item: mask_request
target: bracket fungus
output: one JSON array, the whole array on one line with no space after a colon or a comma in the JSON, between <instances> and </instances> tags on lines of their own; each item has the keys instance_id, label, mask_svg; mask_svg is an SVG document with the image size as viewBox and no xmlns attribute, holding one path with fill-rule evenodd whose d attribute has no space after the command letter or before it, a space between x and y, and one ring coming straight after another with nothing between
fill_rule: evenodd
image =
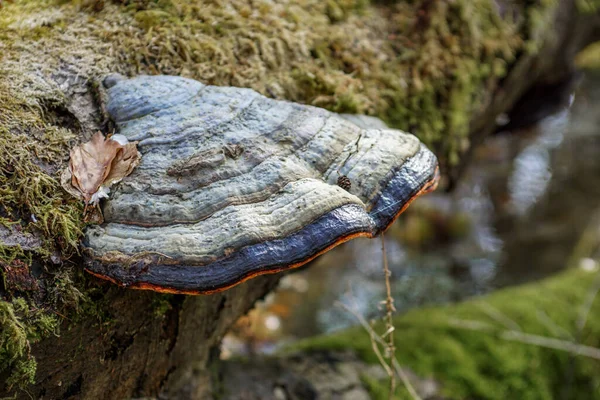
<instances>
[{"instance_id":1,"label":"bracket fungus","mask_svg":"<svg viewBox=\"0 0 600 400\"><path fill-rule=\"evenodd\" d=\"M221 291L257 275L272 273L300 266L341 243L359 236L373 237L387 228L415 197L434 188L437 182L437 159L414 135L378 126L374 130L359 126L376 119L343 116L315 107L267 98L250 89L209 86L187 78L168 76L140 76L130 79L111 77L104 80L108 93L107 109L120 134L138 145L142 158L136 169L119 183L103 206L105 223L87 228L84 244L88 249L87 272L127 287L173 293L199 294Z\"/></svg>"}]
</instances>

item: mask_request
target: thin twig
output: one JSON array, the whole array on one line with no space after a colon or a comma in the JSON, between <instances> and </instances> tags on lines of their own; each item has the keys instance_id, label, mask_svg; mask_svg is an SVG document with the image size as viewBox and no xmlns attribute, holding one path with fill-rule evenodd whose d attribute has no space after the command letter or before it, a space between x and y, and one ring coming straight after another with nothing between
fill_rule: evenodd
<instances>
[{"instance_id":1,"label":"thin twig","mask_svg":"<svg viewBox=\"0 0 600 400\"><path fill-rule=\"evenodd\" d=\"M385 241L384 234L382 231L381 236L381 241L383 261L383 266L385 278L386 294L386 298L385 302L386 308L386 332L382 337L387 338L386 353L387 358L392 360L395 354L394 334L393 313L395 312L394 301L391 292L390 278L391 274L389 269L385 247ZM389 399L391 400L395 392L396 387L395 374L391 373L390 378ZM390 361L390 365L394 363Z\"/></svg>"},{"instance_id":2,"label":"thin twig","mask_svg":"<svg viewBox=\"0 0 600 400\"><path fill-rule=\"evenodd\" d=\"M389 375L389 367L382 356L377 344L379 344L384 347L387 346L386 342L378 335L360 313L347 306L347 305L338 301L335 304L348 312L354 316L360 324L368 333L373 347L378 349L374 351L382 366ZM395 357L392 360L394 369L402 381L413 400L422 400L412 385L406 374Z\"/></svg>"},{"instance_id":3,"label":"thin twig","mask_svg":"<svg viewBox=\"0 0 600 400\"><path fill-rule=\"evenodd\" d=\"M392 370L389 366L382 354L379 348L378 343L385 347L386 343L379 337L373 329L367 322L360 314L349 307L345 304L341 302L337 301L335 304L353 315L359 322L367 332L371 340L371 343L373 350L377 357L381 365L385 370L388 375L393 374Z\"/></svg>"},{"instance_id":4,"label":"thin twig","mask_svg":"<svg viewBox=\"0 0 600 400\"><path fill-rule=\"evenodd\" d=\"M575 339L573 335L569 331L562 327L557 324L547 313L542 310L538 310L536 314L538 320L554 335L552 336L560 337L566 340L570 340L574 341Z\"/></svg>"},{"instance_id":5,"label":"thin twig","mask_svg":"<svg viewBox=\"0 0 600 400\"><path fill-rule=\"evenodd\" d=\"M587 320L595 299L597 295L600 290L600 274L596 274L595 281L589 291L585 301L582 305L580 313L580 317L577 322L577 327L578 329L577 336L581 336L587 322Z\"/></svg>"},{"instance_id":6,"label":"thin twig","mask_svg":"<svg viewBox=\"0 0 600 400\"><path fill-rule=\"evenodd\" d=\"M487 315L495 321L503 325L505 328L516 331L522 331L521 327L513 320L501 311L490 304L486 302L481 302L483 303L478 303L479 308Z\"/></svg>"},{"instance_id":7,"label":"thin twig","mask_svg":"<svg viewBox=\"0 0 600 400\"><path fill-rule=\"evenodd\" d=\"M600 349L594 347L582 345L572 341L553 338L511 330L495 330L485 323L479 323L475 321L452 319L448 321L452 326L459 328L490 333L497 333L499 337L505 340L519 342L557 350L565 351L576 355L580 355L591 358L600 360Z\"/></svg>"},{"instance_id":8,"label":"thin twig","mask_svg":"<svg viewBox=\"0 0 600 400\"><path fill-rule=\"evenodd\" d=\"M580 355L595 359L600 360L600 349L594 347L582 345L570 341L552 338L520 332L512 331L505 331L501 333L501 338L505 339L539 346L568 352L576 355Z\"/></svg>"},{"instance_id":9,"label":"thin twig","mask_svg":"<svg viewBox=\"0 0 600 400\"><path fill-rule=\"evenodd\" d=\"M393 367L411 396L414 400L421 400L420 396L419 396L414 388L410 382L410 381L404 370L401 367L399 363L395 357L392 360Z\"/></svg>"}]
</instances>

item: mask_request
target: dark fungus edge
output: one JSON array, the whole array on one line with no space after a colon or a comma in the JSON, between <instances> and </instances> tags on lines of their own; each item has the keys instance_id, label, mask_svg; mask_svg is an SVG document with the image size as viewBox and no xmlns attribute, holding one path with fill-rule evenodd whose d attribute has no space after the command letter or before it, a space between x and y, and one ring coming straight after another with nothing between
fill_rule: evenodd
<instances>
[{"instance_id":1,"label":"dark fungus edge","mask_svg":"<svg viewBox=\"0 0 600 400\"><path fill-rule=\"evenodd\" d=\"M166 293L189 294L209 294L225 290L259 275L275 273L299 267L340 244L356 237L373 237L386 230L415 198L436 188L439 176L436 157L422 144L420 151L408 160L403 165L392 177L373 206L371 213L366 213L363 207L353 204L344 205L325 214L310 224L287 237L247 246L226 257L204 266L184 265L172 265L160 263L160 257L152 256L141 261L128 263L103 262L101 258L89 259L85 270L93 275L124 287L150 290Z\"/></svg>"}]
</instances>

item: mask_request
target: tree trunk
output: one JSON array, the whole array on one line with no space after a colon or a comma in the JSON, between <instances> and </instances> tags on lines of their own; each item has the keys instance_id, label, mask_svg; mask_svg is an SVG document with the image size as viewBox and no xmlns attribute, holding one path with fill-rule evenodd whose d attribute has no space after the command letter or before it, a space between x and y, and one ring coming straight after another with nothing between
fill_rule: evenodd
<instances>
[{"instance_id":1,"label":"tree trunk","mask_svg":"<svg viewBox=\"0 0 600 400\"><path fill-rule=\"evenodd\" d=\"M369 72L382 60L393 60L410 40L394 42L399 30L389 16L402 14L392 5L346 7L346 2L329 2L322 8L310 2L282 10L248 9L248 1L232 1L233 6L215 11L215 4L188 7L185 2L105 1L99 0L57 4L0 0L0 247L0 357L0 397L16 394L18 398L71 399L115 399L158 396L175 399L198 399L210 397L211 363L218 360L218 344L230 325L276 285L279 276L258 277L225 292L207 296L189 297L123 289L80 273L82 259L75 254L83 225L81 204L62 191L57 177L68 158L69 148L98 130L109 131L98 83L107 73L164 73L190 76L210 84L248 86L271 96L322 105L339 112L369 112L379 115L378 105L390 103L376 91L401 96L404 86L384 87L389 71ZM489 100L471 120L471 148L494 130L497 115L508 111L535 83L561 80L570 74L573 54L598 35L598 15L581 16L572 0L563 0L550 9L551 22L540 31L541 38L531 39L542 50L519 54L515 61L507 61L508 75L490 86L498 89L473 88L485 92ZM419 30L427 28L426 12L435 1L415 2L415 15L407 15ZM282 20L276 23L253 20L255 13ZM455 168L444 171L456 180L467 157ZM445 144L435 142L432 149L444 152ZM454 7L471 2L452 1ZM435 94L442 101L445 93ZM12 379L19 374L27 379Z\"/></svg>"},{"instance_id":2,"label":"tree trunk","mask_svg":"<svg viewBox=\"0 0 600 400\"><path fill-rule=\"evenodd\" d=\"M174 399L210 399L210 377L209 362L218 359L220 341L230 325L251 308L255 301L273 289L279 277L272 275L254 279L225 292L207 296L161 295L153 292L123 289L108 283L99 282L98 296L92 299L94 306L78 315L75 320L63 320L59 336L51 336L33 346L32 351L38 363L36 384L19 393L19 398L54 399L119 399L157 396ZM0 393L6 393L7 388L0 388Z\"/></svg>"},{"instance_id":3,"label":"tree trunk","mask_svg":"<svg viewBox=\"0 0 600 400\"><path fill-rule=\"evenodd\" d=\"M450 171L451 189L467 166L473 152L483 140L498 129L497 116L506 113L511 121L523 121L523 124L512 124L510 128L516 128L535 123L551 113L557 112L559 107L565 106L577 80L574 61L577 53L590 43L600 40L600 16L597 12L586 14L581 13L576 2L564 0L557 3L547 28L542 30L542 34L538 43L541 47L541 51L522 54L516 61L502 83L490 98L489 102L470 121L470 146L458 166Z\"/></svg>"}]
</instances>

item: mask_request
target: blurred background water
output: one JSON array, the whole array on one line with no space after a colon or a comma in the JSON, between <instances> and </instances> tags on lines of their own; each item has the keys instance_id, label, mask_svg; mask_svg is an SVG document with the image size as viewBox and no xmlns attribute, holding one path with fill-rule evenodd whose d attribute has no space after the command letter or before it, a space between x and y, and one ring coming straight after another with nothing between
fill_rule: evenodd
<instances>
[{"instance_id":1,"label":"blurred background water","mask_svg":"<svg viewBox=\"0 0 600 400\"><path fill-rule=\"evenodd\" d=\"M600 211L600 79L600 75L588 74L559 110L531 127L496 134L479 147L465 176L451 193L439 191L420 198L398 219L385 235L387 253L392 276L392 290L398 312L423 305L453 302L499 288L541 278L552 274L579 260L572 260L573 249L592 217ZM340 329L356 323L354 316L339 306L338 301L347 304L367 318L378 318L381 314L381 302L384 298L381 240L360 238L341 245L301 270L284 276L278 290L262 302L247 316L238 321L223 343L223 357L238 353L271 352L279 345L297 339ZM507 123L506 116L499 116L498 123Z\"/></svg>"}]
</instances>

